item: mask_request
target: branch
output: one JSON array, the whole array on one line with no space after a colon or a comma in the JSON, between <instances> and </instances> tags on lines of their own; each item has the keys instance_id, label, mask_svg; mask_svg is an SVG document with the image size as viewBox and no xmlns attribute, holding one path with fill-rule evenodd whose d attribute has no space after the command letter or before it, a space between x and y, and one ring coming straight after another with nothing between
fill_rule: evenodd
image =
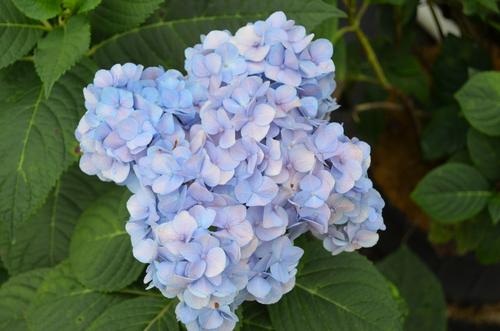
<instances>
[{"instance_id":1,"label":"branch","mask_svg":"<svg viewBox=\"0 0 500 331\"><path fill-rule=\"evenodd\" d=\"M447 313L449 318L456 320L464 321L475 324L485 324L500 325L500 303L493 304L484 305L477 307L462 307L455 305L448 305L448 309Z\"/></svg>"},{"instance_id":2,"label":"branch","mask_svg":"<svg viewBox=\"0 0 500 331\"><path fill-rule=\"evenodd\" d=\"M373 49L368 39L365 34L357 24L355 30L355 31L362 46L369 62L373 68L377 77L381 84L385 89L389 91L393 89L387 78Z\"/></svg>"},{"instance_id":3,"label":"branch","mask_svg":"<svg viewBox=\"0 0 500 331\"><path fill-rule=\"evenodd\" d=\"M45 30L50 31L53 29L53 28L49 21L45 20L42 20L41 22L43 25L45 29Z\"/></svg>"},{"instance_id":4,"label":"branch","mask_svg":"<svg viewBox=\"0 0 500 331\"><path fill-rule=\"evenodd\" d=\"M384 109L398 111L402 111L404 108L399 104L387 101L377 101L379 102L374 102L362 103L355 106L354 109L355 112L361 112L378 109Z\"/></svg>"},{"instance_id":5,"label":"branch","mask_svg":"<svg viewBox=\"0 0 500 331\"><path fill-rule=\"evenodd\" d=\"M349 25L340 29L333 35L332 39L332 43L334 44L346 34L346 33L355 31L355 27L350 25Z\"/></svg>"}]
</instances>

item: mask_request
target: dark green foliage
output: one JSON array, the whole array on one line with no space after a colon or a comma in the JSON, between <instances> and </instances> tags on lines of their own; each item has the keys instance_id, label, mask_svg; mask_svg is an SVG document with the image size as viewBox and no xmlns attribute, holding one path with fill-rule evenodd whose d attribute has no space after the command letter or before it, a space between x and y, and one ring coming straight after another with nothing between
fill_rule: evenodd
<instances>
[{"instance_id":1,"label":"dark green foliage","mask_svg":"<svg viewBox=\"0 0 500 331\"><path fill-rule=\"evenodd\" d=\"M415 255L406 247L399 248L399 250L387 257L377 265L380 271L392 282L398 287L401 295L405 300L409 308L409 314L405 322L404 331L417 331L421 330L434 331L442 331L446 330L446 304L443 291L437 278L419 258Z\"/></svg>"}]
</instances>

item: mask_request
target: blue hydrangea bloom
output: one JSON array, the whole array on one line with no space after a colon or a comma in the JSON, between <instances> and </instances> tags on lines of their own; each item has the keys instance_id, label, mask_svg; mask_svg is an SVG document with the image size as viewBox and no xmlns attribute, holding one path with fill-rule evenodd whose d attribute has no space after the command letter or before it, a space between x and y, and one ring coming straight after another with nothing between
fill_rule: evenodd
<instances>
[{"instance_id":1,"label":"blue hydrangea bloom","mask_svg":"<svg viewBox=\"0 0 500 331\"><path fill-rule=\"evenodd\" d=\"M266 304L275 303L294 287L298 264L304 252L292 242L302 234L309 232L322 241L325 248L333 254L373 246L378 240L378 232L385 229L382 216L384 202L368 177L370 162L370 146L356 138L347 138L341 124L327 121L328 114L338 107L332 94L335 89L333 47L327 39L316 39L282 12L276 12L265 20L250 23L233 33L216 30L201 37L200 43L185 50L186 77L176 70L155 67L147 68L129 63L98 71L92 83L84 89L86 112L75 131L82 153L79 166L86 173L127 186L133 194L126 203L130 216L126 226L132 242L134 258L148 265L144 281L148 288L158 288L165 297L179 299L175 315L189 330L206 331L233 330L238 320L235 310L247 299Z\"/></svg>"}]
</instances>

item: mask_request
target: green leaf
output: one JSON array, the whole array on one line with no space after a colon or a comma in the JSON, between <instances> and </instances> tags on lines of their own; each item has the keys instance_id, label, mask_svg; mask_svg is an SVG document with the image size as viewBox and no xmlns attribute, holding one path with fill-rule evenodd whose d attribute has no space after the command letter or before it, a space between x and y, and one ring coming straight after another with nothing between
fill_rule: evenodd
<instances>
[{"instance_id":1,"label":"green leaf","mask_svg":"<svg viewBox=\"0 0 500 331\"><path fill-rule=\"evenodd\" d=\"M477 248L476 252L476 256L479 261L484 264L494 264L500 262L500 224L493 225L488 218L484 237L483 237Z\"/></svg>"},{"instance_id":2,"label":"green leaf","mask_svg":"<svg viewBox=\"0 0 500 331\"><path fill-rule=\"evenodd\" d=\"M339 21L337 17L332 17L322 22L317 26L315 28L313 32L315 36L315 38L325 38L331 40L331 39L334 35L338 29L338 21ZM335 5L337 1L335 0L322 0L326 3L330 5ZM286 11L285 14L287 14Z\"/></svg>"},{"instance_id":3,"label":"green leaf","mask_svg":"<svg viewBox=\"0 0 500 331\"><path fill-rule=\"evenodd\" d=\"M498 7L498 1L496 0L476 0L478 3L490 10L496 13L499 13L500 11Z\"/></svg>"},{"instance_id":4,"label":"green leaf","mask_svg":"<svg viewBox=\"0 0 500 331\"><path fill-rule=\"evenodd\" d=\"M6 67L25 55L31 50L41 36L45 27L32 20L25 17L14 5L10 0L2 0L0 3L0 49L2 50L0 53L0 69Z\"/></svg>"},{"instance_id":5,"label":"green leaf","mask_svg":"<svg viewBox=\"0 0 500 331\"><path fill-rule=\"evenodd\" d=\"M491 223L487 216L482 212L471 219L456 225L455 239L457 246L457 250L460 254L464 254L470 251L477 249L478 245L483 239L488 229L488 223Z\"/></svg>"},{"instance_id":6,"label":"green leaf","mask_svg":"<svg viewBox=\"0 0 500 331\"><path fill-rule=\"evenodd\" d=\"M89 206L82 214L75 229L70 246L70 260L78 280L90 288L108 291L119 290L136 280L143 270L143 265L132 256L132 249L129 236L125 230L125 223L128 217L128 213L126 209L126 201L130 194L118 188L106 194Z\"/></svg>"},{"instance_id":7,"label":"green leaf","mask_svg":"<svg viewBox=\"0 0 500 331\"><path fill-rule=\"evenodd\" d=\"M272 326L268 311L266 306L253 301L247 301L238 309L243 312L242 317L239 324L240 328L240 331L262 331L275 330Z\"/></svg>"},{"instance_id":8,"label":"green leaf","mask_svg":"<svg viewBox=\"0 0 500 331\"><path fill-rule=\"evenodd\" d=\"M489 214L493 223L494 224L498 224L500 221L500 193L498 193L490 199L488 203L488 208Z\"/></svg>"},{"instance_id":9,"label":"green leaf","mask_svg":"<svg viewBox=\"0 0 500 331\"><path fill-rule=\"evenodd\" d=\"M429 173L421 180L412 194L412 199L427 213L437 221L445 223L455 223L463 221L479 213L485 206L491 194L488 190L488 183L481 174L474 168L468 165L457 163L449 163L436 168Z\"/></svg>"},{"instance_id":10,"label":"green leaf","mask_svg":"<svg viewBox=\"0 0 500 331\"><path fill-rule=\"evenodd\" d=\"M44 205L31 217L25 222L13 225L15 237L8 238L9 243L3 256L6 266L11 274L16 274L28 270L41 267L53 266L67 257L69 248L69 241L79 216L87 206L110 187L97 179L83 174L75 164L57 182Z\"/></svg>"},{"instance_id":11,"label":"green leaf","mask_svg":"<svg viewBox=\"0 0 500 331\"><path fill-rule=\"evenodd\" d=\"M471 162L469 151L465 148L463 149L461 149L453 154L448 160L448 163L463 163L468 165L472 165L472 160Z\"/></svg>"},{"instance_id":12,"label":"green leaf","mask_svg":"<svg viewBox=\"0 0 500 331\"><path fill-rule=\"evenodd\" d=\"M72 12L83 13L90 11L94 9L100 4L102 0L63 0L63 3L64 7L70 9Z\"/></svg>"},{"instance_id":13,"label":"green leaf","mask_svg":"<svg viewBox=\"0 0 500 331\"><path fill-rule=\"evenodd\" d=\"M95 58L99 65L106 67L113 65L114 63L135 62L145 65L161 65L172 68L183 68L184 58L184 49L199 42L201 34L205 34L214 29L228 29L233 31L251 21L265 18L275 10L282 10L299 24L304 25L311 31L324 20L334 17L340 17L345 15L335 7L318 0L314 0L305 2L301 0L278 0L274 1L262 0L229 1L221 0L207 2L206 8L196 11L193 16L176 18L166 22L158 22L115 35L95 46L90 53L95 53ZM175 0L172 5L183 6L183 1ZM179 15L191 13L183 9Z\"/></svg>"},{"instance_id":14,"label":"green leaf","mask_svg":"<svg viewBox=\"0 0 500 331\"><path fill-rule=\"evenodd\" d=\"M39 288L36 296L27 313L28 327L33 331L62 330L80 331L87 330L91 323L106 310L109 306L123 300L120 296L96 292L85 287L77 281L69 263L65 261L50 271Z\"/></svg>"},{"instance_id":15,"label":"green leaf","mask_svg":"<svg viewBox=\"0 0 500 331\"><path fill-rule=\"evenodd\" d=\"M345 330L370 331L382 330L387 331L403 329L398 303L393 296L391 288L385 279L367 259L356 253L343 253L333 257L317 242L304 248L305 254L301 262L302 266L297 277L295 289L287 294L276 304L269 306L270 315L274 328L278 331L301 331L305 330L316 331L332 330L341 331Z\"/></svg>"},{"instance_id":16,"label":"green leaf","mask_svg":"<svg viewBox=\"0 0 500 331\"><path fill-rule=\"evenodd\" d=\"M477 43L471 40L457 37L450 34L443 40L440 52L436 60L431 69L434 94L432 99L438 104L449 104L454 103L453 94L467 81L470 69L479 70L486 70L491 67L491 62L489 54Z\"/></svg>"},{"instance_id":17,"label":"green leaf","mask_svg":"<svg viewBox=\"0 0 500 331\"><path fill-rule=\"evenodd\" d=\"M27 16L34 19L39 20L46 20L54 17L58 15L62 11L61 4L61 0L12 0L19 10L23 12Z\"/></svg>"},{"instance_id":18,"label":"green leaf","mask_svg":"<svg viewBox=\"0 0 500 331\"><path fill-rule=\"evenodd\" d=\"M455 231L453 230L455 230L453 225L449 225L443 224L436 222L430 222L430 226L428 234L428 238L432 243L441 244L449 242L454 237Z\"/></svg>"},{"instance_id":19,"label":"green leaf","mask_svg":"<svg viewBox=\"0 0 500 331\"><path fill-rule=\"evenodd\" d=\"M83 107L81 92L83 87L90 79L94 71L93 65L87 61L68 72L54 87L54 93L47 99L43 99L43 87L34 73L33 67L25 63L15 65L0 73L0 133L0 155L2 155L2 167L0 167L0 220L11 224L24 221L40 207L64 170L76 160L74 132L80 116L80 111Z\"/></svg>"},{"instance_id":20,"label":"green leaf","mask_svg":"<svg viewBox=\"0 0 500 331\"><path fill-rule=\"evenodd\" d=\"M28 330L28 326L26 320L25 313L35 296L38 288L47 274L49 269L37 269L16 276L11 278L0 287L0 330Z\"/></svg>"},{"instance_id":21,"label":"green leaf","mask_svg":"<svg viewBox=\"0 0 500 331\"><path fill-rule=\"evenodd\" d=\"M490 180L496 180L500 179L500 138L491 137L487 136L472 128L468 130L467 139L467 144L471 159L477 168Z\"/></svg>"},{"instance_id":22,"label":"green leaf","mask_svg":"<svg viewBox=\"0 0 500 331\"><path fill-rule=\"evenodd\" d=\"M387 77L392 84L400 89L407 94L413 96L423 103L427 101L429 97L429 81L422 67L418 61L410 52L400 51L395 51L392 49L385 53L382 59L382 64L387 73Z\"/></svg>"},{"instance_id":23,"label":"green leaf","mask_svg":"<svg viewBox=\"0 0 500 331\"><path fill-rule=\"evenodd\" d=\"M130 29L140 25L162 4L164 0L102 0L102 2L98 8L92 13L91 18L92 25L96 30L105 34L110 35Z\"/></svg>"},{"instance_id":24,"label":"green leaf","mask_svg":"<svg viewBox=\"0 0 500 331\"><path fill-rule=\"evenodd\" d=\"M175 306L178 300L171 300L161 297L156 298L152 297L140 297L124 301L110 307L97 319L93 322L87 330L92 331L145 331L150 330L175 331L179 330L179 326L175 316Z\"/></svg>"},{"instance_id":25,"label":"green leaf","mask_svg":"<svg viewBox=\"0 0 500 331\"><path fill-rule=\"evenodd\" d=\"M471 219L457 225L455 235L457 250L460 254L464 254L470 251L475 251L477 259L482 263L487 264L496 263L500 261L500 223L495 223L490 217L487 212L483 212Z\"/></svg>"},{"instance_id":26,"label":"green leaf","mask_svg":"<svg viewBox=\"0 0 500 331\"><path fill-rule=\"evenodd\" d=\"M422 133L420 142L423 156L426 160L433 160L449 156L465 146L466 142L466 131L469 126L465 119L460 114L456 105L441 108L434 111L431 121L427 124Z\"/></svg>"},{"instance_id":27,"label":"green leaf","mask_svg":"<svg viewBox=\"0 0 500 331\"><path fill-rule=\"evenodd\" d=\"M34 57L35 67L38 74L44 84L45 90L45 95L48 97L55 82L82 57L89 47L90 43L90 26L85 17L78 16L70 19L63 27L56 28L52 31L43 39L39 41Z\"/></svg>"},{"instance_id":28,"label":"green leaf","mask_svg":"<svg viewBox=\"0 0 500 331\"><path fill-rule=\"evenodd\" d=\"M497 0L463 0L463 10L466 15L474 15L476 14L483 18L487 16L491 12L495 13L499 13L498 5L497 4Z\"/></svg>"},{"instance_id":29,"label":"green leaf","mask_svg":"<svg viewBox=\"0 0 500 331\"><path fill-rule=\"evenodd\" d=\"M371 3L380 4L388 4L396 6L402 6L405 2L407 0L370 0Z\"/></svg>"},{"instance_id":30,"label":"green leaf","mask_svg":"<svg viewBox=\"0 0 500 331\"><path fill-rule=\"evenodd\" d=\"M380 271L392 282L396 285L409 308L409 316L405 319L404 331L418 331L422 330L431 331L442 331L446 330L446 303L441 285L436 277L419 258L415 255L407 248L403 247L387 257L377 265Z\"/></svg>"},{"instance_id":31,"label":"green leaf","mask_svg":"<svg viewBox=\"0 0 500 331\"><path fill-rule=\"evenodd\" d=\"M455 95L466 118L473 127L485 134L495 136L500 136L500 73L496 72L481 72L473 76L467 82Z\"/></svg>"},{"instance_id":32,"label":"green leaf","mask_svg":"<svg viewBox=\"0 0 500 331\"><path fill-rule=\"evenodd\" d=\"M456 238L458 251L462 254L475 249L476 256L479 261L484 264L490 264L500 262L500 223L494 224L487 213L483 212L473 219L463 223L457 228Z\"/></svg>"}]
</instances>

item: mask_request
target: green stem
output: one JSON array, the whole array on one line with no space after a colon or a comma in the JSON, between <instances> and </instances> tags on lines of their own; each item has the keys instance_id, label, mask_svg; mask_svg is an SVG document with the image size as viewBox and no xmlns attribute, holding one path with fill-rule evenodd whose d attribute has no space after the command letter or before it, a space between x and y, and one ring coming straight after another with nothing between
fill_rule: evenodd
<instances>
[{"instance_id":1,"label":"green stem","mask_svg":"<svg viewBox=\"0 0 500 331\"><path fill-rule=\"evenodd\" d=\"M51 29L44 25L34 24L15 23L11 22L0 22L0 29L1 27L12 28L31 29L33 29L46 31L50 31Z\"/></svg>"},{"instance_id":2,"label":"green stem","mask_svg":"<svg viewBox=\"0 0 500 331\"><path fill-rule=\"evenodd\" d=\"M369 5L369 1L364 0L359 10L356 12L356 1L348 0L343 0L347 8L349 25L339 30L335 37L339 34L344 34L347 32L351 31L355 32L366 55L369 62L373 68L377 77L384 89L391 91L393 89L386 76L374 51L368 39L360 26L360 22Z\"/></svg>"},{"instance_id":3,"label":"green stem","mask_svg":"<svg viewBox=\"0 0 500 331\"><path fill-rule=\"evenodd\" d=\"M419 136L421 131L420 124L413 106L412 100L401 91L392 85L389 81L372 46L363 30L360 28L360 22L368 6L368 1L364 0L363 3L358 12L356 12L356 2L351 0L344 0L348 10L348 17L349 25L353 28L370 64L374 71L378 81L384 89L399 99L411 117L411 119L414 124L417 137ZM357 116L357 112L354 112L355 120Z\"/></svg>"},{"instance_id":4,"label":"green stem","mask_svg":"<svg viewBox=\"0 0 500 331\"><path fill-rule=\"evenodd\" d=\"M47 31L51 31L53 28L49 21L45 20L42 20L41 22Z\"/></svg>"},{"instance_id":5,"label":"green stem","mask_svg":"<svg viewBox=\"0 0 500 331\"><path fill-rule=\"evenodd\" d=\"M34 62L34 56L24 56L26 57L21 57L23 58L19 59L20 61L29 62Z\"/></svg>"},{"instance_id":6,"label":"green stem","mask_svg":"<svg viewBox=\"0 0 500 331\"><path fill-rule=\"evenodd\" d=\"M337 30L337 32L333 35L332 40L333 45L347 33L356 31L355 30L355 27L350 25L349 25Z\"/></svg>"},{"instance_id":7,"label":"green stem","mask_svg":"<svg viewBox=\"0 0 500 331\"><path fill-rule=\"evenodd\" d=\"M364 15L369 5L369 2L365 0L362 4L356 15L355 19L358 25Z\"/></svg>"},{"instance_id":8,"label":"green stem","mask_svg":"<svg viewBox=\"0 0 500 331\"><path fill-rule=\"evenodd\" d=\"M364 33L359 26L356 26L355 32L362 46L367 57L368 61L371 65L377 77L384 89L389 90L393 90L392 86L389 82L372 47L368 39Z\"/></svg>"},{"instance_id":9,"label":"green stem","mask_svg":"<svg viewBox=\"0 0 500 331\"><path fill-rule=\"evenodd\" d=\"M380 82L374 77L368 76L370 75L360 74L348 74L346 78L347 81L351 81L364 82L376 85L380 85Z\"/></svg>"},{"instance_id":10,"label":"green stem","mask_svg":"<svg viewBox=\"0 0 500 331\"><path fill-rule=\"evenodd\" d=\"M129 294L141 296L158 297L163 297L161 294L153 292L144 291L132 289L128 289L126 288L116 292L118 293L125 294Z\"/></svg>"}]
</instances>

